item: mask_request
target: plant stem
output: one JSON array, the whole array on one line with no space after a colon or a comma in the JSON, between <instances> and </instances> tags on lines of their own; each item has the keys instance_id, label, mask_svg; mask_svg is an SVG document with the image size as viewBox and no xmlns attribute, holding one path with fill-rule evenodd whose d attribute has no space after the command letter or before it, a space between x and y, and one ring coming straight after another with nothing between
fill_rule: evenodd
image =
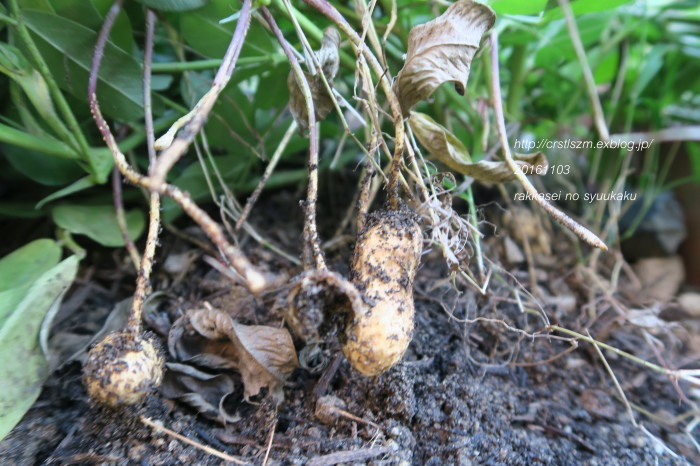
<instances>
[{"instance_id":1,"label":"plant stem","mask_svg":"<svg viewBox=\"0 0 700 466\"><path fill-rule=\"evenodd\" d=\"M274 0L276 7L280 10L285 12L289 15L293 15L307 34L316 40L320 42L323 36L323 30L301 12L293 6L291 6L291 12L288 12L282 0ZM349 55L343 51L339 51L340 59L342 63L350 68L355 68L355 60Z\"/></svg>"},{"instance_id":2,"label":"plant stem","mask_svg":"<svg viewBox=\"0 0 700 466\"><path fill-rule=\"evenodd\" d=\"M585 341L595 346L603 348L643 366L647 368L672 378L675 379L684 378L682 375L684 371L673 370L663 367L640 358L629 353L597 340L589 336L555 325L549 325L546 329L555 331L569 335L577 339ZM695 374L696 370L687 370L686 373L691 377Z\"/></svg>"},{"instance_id":3,"label":"plant stem","mask_svg":"<svg viewBox=\"0 0 700 466\"><path fill-rule=\"evenodd\" d=\"M149 289L149 282L160 231L160 195L156 192L151 192L149 202L149 225L146 243L140 266L132 307L132 312L129 319L129 327L135 329L140 327L144 302ZM149 175L151 175L156 162L156 153L154 147L154 135L151 94L151 67L153 51L153 42L156 16L152 9L146 9L146 29L144 53L143 88L143 98L147 148L149 161Z\"/></svg>"},{"instance_id":4,"label":"plant stem","mask_svg":"<svg viewBox=\"0 0 700 466\"><path fill-rule=\"evenodd\" d=\"M296 123L293 119L282 139L279 143L264 172L258 184L253 192L249 197L244 208L241 213L239 218L236 223L235 230L239 230L246 220L253 206L257 200L268 180L274 171L294 132L298 128Z\"/></svg>"},{"instance_id":5,"label":"plant stem","mask_svg":"<svg viewBox=\"0 0 700 466\"><path fill-rule=\"evenodd\" d=\"M112 183L114 207L115 207L117 223L123 239L128 253L136 271L138 271L141 258L139 253L134 243L129 234L125 214L122 193L122 184L121 175L116 167L112 171Z\"/></svg>"},{"instance_id":6,"label":"plant stem","mask_svg":"<svg viewBox=\"0 0 700 466\"><path fill-rule=\"evenodd\" d=\"M314 268L318 270L325 270L326 266L317 229L316 218L316 207L318 195L318 173L319 163L318 152L319 136L316 122L314 105L310 87L306 77L299 64L290 46L285 39L274 18L266 7L260 7L262 15L283 49L295 75L296 81L305 99L308 121L309 143L309 151L307 199L304 204L305 217L304 228L304 240L305 244L304 267L308 270L311 266L311 259L313 259Z\"/></svg>"},{"instance_id":7,"label":"plant stem","mask_svg":"<svg viewBox=\"0 0 700 466\"><path fill-rule=\"evenodd\" d=\"M590 102L593 109L595 123L601 140L605 141L609 140L609 133L600 101L596 88L595 81L583 46L575 19L568 0L557 0L563 12L569 33L571 39L580 65L581 65L583 75Z\"/></svg>"},{"instance_id":8,"label":"plant stem","mask_svg":"<svg viewBox=\"0 0 700 466\"><path fill-rule=\"evenodd\" d=\"M220 67L223 61L222 59L209 59L205 60L201 60L182 62L174 62L152 63L152 69L153 73L171 73L203 70ZM285 58L283 54L271 54L266 56L244 57L238 58L237 65L270 64L274 66L283 62Z\"/></svg>"},{"instance_id":9,"label":"plant stem","mask_svg":"<svg viewBox=\"0 0 700 466\"><path fill-rule=\"evenodd\" d=\"M505 161L513 172L516 178L523 186L528 195L544 210L558 222L573 232L581 239L590 245L605 251L608 247L594 234L548 202L540 196L536 189L530 182L526 176L513 159L510 149L506 131L500 87L500 75L498 55L498 35L495 30L490 33L491 47L491 80L492 102L496 124L500 139Z\"/></svg>"},{"instance_id":10,"label":"plant stem","mask_svg":"<svg viewBox=\"0 0 700 466\"><path fill-rule=\"evenodd\" d=\"M349 38L356 48L357 53L362 55L377 76L388 101L392 115L395 129L395 147L392 161L387 189L388 193L389 209L398 209L400 200L399 195L400 167L403 156L405 133L401 108L393 89L390 79L376 57L363 42L361 38L340 13L326 0L304 0L304 2L316 9L336 24Z\"/></svg>"}]
</instances>

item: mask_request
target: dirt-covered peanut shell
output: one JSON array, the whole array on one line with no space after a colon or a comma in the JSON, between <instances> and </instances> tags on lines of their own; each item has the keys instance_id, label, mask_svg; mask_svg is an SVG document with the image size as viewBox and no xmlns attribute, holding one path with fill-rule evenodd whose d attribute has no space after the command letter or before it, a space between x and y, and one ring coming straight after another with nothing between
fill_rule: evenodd
<instances>
[{"instance_id":1,"label":"dirt-covered peanut shell","mask_svg":"<svg viewBox=\"0 0 700 466\"><path fill-rule=\"evenodd\" d=\"M133 405L143 400L147 394L160 384L163 372L163 359L157 349L153 339L126 331L109 334L91 349L83 368L83 381L91 400L108 406Z\"/></svg>"},{"instance_id":2,"label":"dirt-covered peanut shell","mask_svg":"<svg viewBox=\"0 0 700 466\"><path fill-rule=\"evenodd\" d=\"M346 327L342 346L343 352L354 368L365 375L377 375L387 370L402 358L411 340L414 326L413 282L422 251L422 236L420 228L409 210L380 211L371 215L358 237L352 262L353 281L364 297L366 306L355 308Z\"/></svg>"}]
</instances>

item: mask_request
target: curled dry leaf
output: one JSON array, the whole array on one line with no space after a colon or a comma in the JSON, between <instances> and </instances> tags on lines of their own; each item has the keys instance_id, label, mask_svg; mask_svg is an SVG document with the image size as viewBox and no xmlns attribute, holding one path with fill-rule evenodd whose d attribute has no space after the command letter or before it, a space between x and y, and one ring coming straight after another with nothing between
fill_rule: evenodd
<instances>
[{"instance_id":1,"label":"curled dry leaf","mask_svg":"<svg viewBox=\"0 0 700 466\"><path fill-rule=\"evenodd\" d=\"M321 44L321 48L315 53L325 78L331 86L339 68L339 50L340 36L337 30L331 26L325 29ZM302 133L308 130L308 115L306 103L302 90L297 80L297 76L292 69L288 76L287 83L290 94L290 110L299 128L299 132ZM333 102L320 76L303 72L311 91L315 112L316 121L324 120L333 108Z\"/></svg>"},{"instance_id":2,"label":"curled dry leaf","mask_svg":"<svg viewBox=\"0 0 700 466\"><path fill-rule=\"evenodd\" d=\"M486 161L472 162L466 147L449 131L426 114L415 112L411 112L409 124L416 137L430 154L453 170L483 182L501 183L515 180L515 175L504 161ZM518 166L523 172L530 174L547 173L548 162L542 151L531 154L514 154L514 158Z\"/></svg>"},{"instance_id":3,"label":"curled dry leaf","mask_svg":"<svg viewBox=\"0 0 700 466\"><path fill-rule=\"evenodd\" d=\"M169 348L172 355L178 360L212 368L234 368L241 373L244 386L244 396L246 400L258 394L263 387L267 387L270 393L279 401L282 397L282 384L298 365L297 359L291 336L286 329L254 325L250 326L237 323L226 313L220 310L211 308L203 308L189 311L174 324L169 336Z\"/></svg>"},{"instance_id":4,"label":"curled dry leaf","mask_svg":"<svg viewBox=\"0 0 700 466\"><path fill-rule=\"evenodd\" d=\"M234 414L228 413L224 407L224 402L227 396L233 393L235 386L231 376L227 374L210 374L197 369L189 365L174 363L167 363L164 379L160 389L161 394L167 398L182 401L195 409L206 418L223 423L228 422L235 422L240 419Z\"/></svg>"},{"instance_id":5,"label":"curled dry leaf","mask_svg":"<svg viewBox=\"0 0 700 466\"><path fill-rule=\"evenodd\" d=\"M395 91L399 99L404 116L408 115L412 107L417 103L430 97L437 87L446 82L454 82L456 90L463 96L472 60L479 46L483 34L491 28L495 21L495 14L489 6L469 0L459 0L451 5L444 14L433 20L413 28L409 33L406 61L398 75L395 85Z\"/></svg>"}]
</instances>

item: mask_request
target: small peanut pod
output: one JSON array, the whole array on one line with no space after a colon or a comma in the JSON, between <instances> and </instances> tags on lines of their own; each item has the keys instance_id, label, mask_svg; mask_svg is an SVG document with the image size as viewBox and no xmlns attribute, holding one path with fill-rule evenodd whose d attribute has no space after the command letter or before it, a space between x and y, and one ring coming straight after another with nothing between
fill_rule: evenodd
<instances>
[{"instance_id":1,"label":"small peanut pod","mask_svg":"<svg viewBox=\"0 0 700 466\"><path fill-rule=\"evenodd\" d=\"M349 316L342 344L343 352L354 368L363 374L369 376L381 374L401 359L411 341L414 325L413 281L419 264L422 250L422 233L411 212L406 210L378 211L369 217L364 229L360 232L351 264L354 284L363 295L366 305L353 307L353 314Z\"/></svg>"},{"instance_id":2,"label":"small peanut pod","mask_svg":"<svg viewBox=\"0 0 700 466\"><path fill-rule=\"evenodd\" d=\"M148 335L144 336L127 331L123 331L109 334L90 351L83 368L83 381L91 400L101 404L114 407L126 405L134 405L142 401L146 395L160 385L163 373L163 359L156 345L154 338Z\"/></svg>"}]
</instances>

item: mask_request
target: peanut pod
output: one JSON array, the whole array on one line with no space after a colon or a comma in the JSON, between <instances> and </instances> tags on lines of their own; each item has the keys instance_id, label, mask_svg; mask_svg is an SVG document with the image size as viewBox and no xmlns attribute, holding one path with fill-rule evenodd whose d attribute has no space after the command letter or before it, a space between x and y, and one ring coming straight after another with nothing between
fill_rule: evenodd
<instances>
[{"instance_id":1,"label":"peanut pod","mask_svg":"<svg viewBox=\"0 0 700 466\"><path fill-rule=\"evenodd\" d=\"M402 358L412 338L414 323L413 281L419 264L422 250L422 233L411 212L407 210L379 211L370 215L363 230L359 233L351 265L354 284L363 296L364 306L354 307L348 318L341 343L343 352L353 367L364 375L378 375L390 368Z\"/></svg>"}]
</instances>

